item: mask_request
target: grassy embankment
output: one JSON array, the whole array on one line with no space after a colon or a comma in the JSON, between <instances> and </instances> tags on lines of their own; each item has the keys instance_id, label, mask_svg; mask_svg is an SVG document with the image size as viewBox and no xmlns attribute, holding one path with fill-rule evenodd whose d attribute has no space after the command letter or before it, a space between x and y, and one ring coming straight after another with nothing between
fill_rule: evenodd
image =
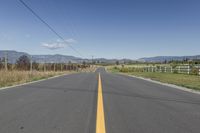
<instances>
[{"instance_id":1,"label":"grassy embankment","mask_svg":"<svg viewBox=\"0 0 200 133\"><path fill-rule=\"evenodd\" d=\"M108 69L107 70L113 73L123 73L125 74L137 76L147 78L158 81L165 83L174 84L180 86L186 87L191 89L198 90L200 91L200 76L196 75L179 74L171 73L167 73L151 72L144 72L140 71L140 72L137 71L125 72L122 70L121 69L123 68L112 67L108 67Z\"/></svg>"}]
</instances>

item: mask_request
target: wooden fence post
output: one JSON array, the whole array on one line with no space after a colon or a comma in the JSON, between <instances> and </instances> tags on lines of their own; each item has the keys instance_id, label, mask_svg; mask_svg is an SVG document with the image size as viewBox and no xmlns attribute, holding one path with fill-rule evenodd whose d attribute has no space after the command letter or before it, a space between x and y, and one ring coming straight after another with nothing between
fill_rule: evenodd
<instances>
[{"instance_id":1,"label":"wooden fence post","mask_svg":"<svg viewBox=\"0 0 200 133\"><path fill-rule=\"evenodd\" d=\"M32 74L33 65L32 67L33 61L32 60L32 56L30 56L30 71Z\"/></svg>"},{"instance_id":2,"label":"wooden fence post","mask_svg":"<svg viewBox=\"0 0 200 133\"><path fill-rule=\"evenodd\" d=\"M188 72L186 73L190 74L190 66L188 64Z\"/></svg>"},{"instance_id":3,"label":"wooden fence post","mask_svg":"<svg viewBox=\"0 0 200 133\"><path fill-rule=\"evenodd\" d=\"M173 73L173 69L171 65L171 73Z\"/></svg>"},{"instance_id":4,"label":"wooden fence post","mask_svg":"<svg viewBox=\"0 0 200 133\"><path fill-rule=\"evenodd\" d=\"M5 58L4 63L5 71L9 70L8 69L8 56L6 51L5 53L5 57L4 60Z\"/></svg>"}]
</instances>

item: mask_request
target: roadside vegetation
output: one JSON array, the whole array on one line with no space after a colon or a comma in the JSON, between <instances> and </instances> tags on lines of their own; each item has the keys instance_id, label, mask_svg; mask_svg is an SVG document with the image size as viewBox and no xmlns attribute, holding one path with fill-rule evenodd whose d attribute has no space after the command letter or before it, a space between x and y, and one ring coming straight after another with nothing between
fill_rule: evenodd
<instances>
[{"instance_id":1,"label":"roadside vegetation","mask_svg":"<svg viewBox=\"0 0 200 133\"><path fill-rule=\"evenodd\" d=\"M130 75L134 75L135 76L147 78L158 81L165 83L174 84L180 86L186 87L192 89L199 90L200 92L200 76L198 75L198 71L193 70L191 74L179 73L177 73L177 71L172 72L174 73L168 72L162 72L164 71L158 72L160 71L156 72L146 71L146 70L143 63L143 67L141 67L141 63L140 65L137 65L137 67L132 65L127 65L125 66L123 65L107 66L107 70L110 72L114 73L118 73ZM166 64L169 65L171 64Z\"/></svg>"},{"instance_id":2,"label":"roadside vegetation","mask_svg":"<svg viewBox=\"0 0 200 133\"><path fill-rule=\"evenodd\" d=\"M33 81L34 81L47 78L57 75L64 74L64 72L55 72L51 71L45 72L34 71L31 73L28 71L21 71L17 70L9 71L5 71L1 70L0 73L1 77L0 75L0 87L10 86L14 85L28 82Z\"/></svg>"},{"instance_id":3,"label":"roadside vegetation","mask_svg":"<svg viewBox=\"0 0 200 133\"><path fill-rule=\"evenodd\" d=\"M9 86L20 84L33 81L44 79L58 75L65 74L81 72L93 72L96 70L96 66L89 64L85 63L87 62L78 63L80 64L68 62L69 63L42 63L32 62L26 55L22 55L24 56L19 57L15 64L11 64L6 58L0 58L0 87L4 87Z\"/></svg>"}]
</instances>

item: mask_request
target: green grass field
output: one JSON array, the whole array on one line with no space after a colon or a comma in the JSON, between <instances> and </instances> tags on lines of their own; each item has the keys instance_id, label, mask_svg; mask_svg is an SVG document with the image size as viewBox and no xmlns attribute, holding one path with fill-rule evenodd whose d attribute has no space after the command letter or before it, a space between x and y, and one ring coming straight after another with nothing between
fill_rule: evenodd
<instances>
[{"instance_id":1,"label":"green grass field","mask_svg":"<svg viewBox=\"0 0 200 133\"><path fill-rule=\"evenodd\" d=\"M125 74L137 76L147 78L158 81L165 83L174 84L180 86L186 87L192 89L199 90L200 92L200 76L194 75L181 74L165 73L153 72L155 73L149 72L127 72L129 73L125 73ZM113 73L120 73L119 69L114 69L114 67L109 67L108 70L109 71Z\"/></svg>"}]
</instances>

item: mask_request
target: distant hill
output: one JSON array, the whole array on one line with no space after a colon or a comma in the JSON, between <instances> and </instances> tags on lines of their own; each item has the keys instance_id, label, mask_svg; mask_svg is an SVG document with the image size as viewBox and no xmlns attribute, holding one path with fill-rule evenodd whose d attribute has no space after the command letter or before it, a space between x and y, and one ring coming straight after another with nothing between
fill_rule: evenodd
<instances>
[{"instance_id":1,"label":"distant hill","mask_svg":"<svg viewBox=\"0 0 200 133\"><path fill-rule=\"evenodd\" d=\"M67 63L70 61L73 63L80 63L84 61L91 62L92 60L90 59L85 59L73 56L57 54L53 55L31 55L27 53L23 52L19 52L10 50L4 51L6 50L0 50L0 58L6 57L5 56L5 51L7 54L8 58L8 62L11 63L16 63L16 62L20 56L25 55L26 55L30 58L32 56L33 61L40 63L45 63L43 62L50 63ZM196 59L200 59L200 55L196 55L194 56L163 56L149 57L141 58L137 60L125 59L115 59L97 58L93 59L93 62L94 61L104 63L116 63L116 61L120 61L118 62L121 63L127 62L125 63L138 61L145 62L161 62L175 60L183 60L187 58L187 59L191 60Z\"/></svg>"},{"instance_id":2,"label":"distant hill","mask_svg":"<svg viewBox=\"0 0 200 133\"><path fill-rule=\"evenodd\" d=\"M165 60L168 61L176 60L180 61L185 59L192 60L196 59L200 59L200 55L196 55L194 56L163 56L149 57L142 58L138 59L139 61L148 62L164 62Z\"/></svg>"},{"instance_id":3,"label":"distant hill","mask_svg":"<svg viewBox=\"0 0 200 133\"><path fill-rule=\"evenodd\" d=\"M11 51L0 50L0 58L6 57L5 56L5 51L7 54L8 62L11 63L16 63L16 62L20 56L25 55L29 57L30 58L32 56L32 60L37 62L40 63L45 63L43 62L50 63L54 62L57 63L66 63L70 61L74 63L82 62L84 59L72 56L63 55L55 54L57 55L31 55L27 53L23 52Z\"/></svg>"},{"instance_id":4,"label":"distant hill","mask_svg":"<svg viewBox=\"0 0 200 133\"><path fill-rule=\"evenodd\" d=\"M23 55L28 55L26 56L30 57L30 55L26 53L23 52L11 51L0 50L0 58L6 57L5 56L5 51L7 54L8 62L11 63L15 63L18 58Z\"/></svg>"},{"instance_id":5,"label":"distant hill","mask_svg":"<svg viewBox=\"0 0 200 133\"><path fill-rule=\"evenodd\" d=\"M1 58L5 57L5 53L7 53L8 61L10 63L16 63L16 62L20 56L25 55L29 57L29 58L32 57L32 60L39 63L45 63L43 62L50 63L68 63L69 61L73 63L82 63L84 61L88 62L92 62L92 60L93 59L85 59L73 56L63 55L58 54L52 55L31 55L27 53L23 52L19 52L10 50L0 50L0 58ZM94 61L104 63L115 63L117 60L118 59L110 59L100 58L96 58L94 59L93 60ZM123 59L123 60L118 60L121 63L125 60L126 61L131 61L127 59Z\"/></svg>"},{"instance_id":6,"label":"distant hill","mask_svg":"<svg viewBox=\"0 0 200 133\"><path fill-rule=\"evenodd\" d=\"M78 63L83 61L84 59L72 56L70 56L57 54L55 55L32 55L33 62L34 61L35 61L39 63L47 62L48 63L68 63L70 61L73 63Z\"/></svg>"}]
</instances>

